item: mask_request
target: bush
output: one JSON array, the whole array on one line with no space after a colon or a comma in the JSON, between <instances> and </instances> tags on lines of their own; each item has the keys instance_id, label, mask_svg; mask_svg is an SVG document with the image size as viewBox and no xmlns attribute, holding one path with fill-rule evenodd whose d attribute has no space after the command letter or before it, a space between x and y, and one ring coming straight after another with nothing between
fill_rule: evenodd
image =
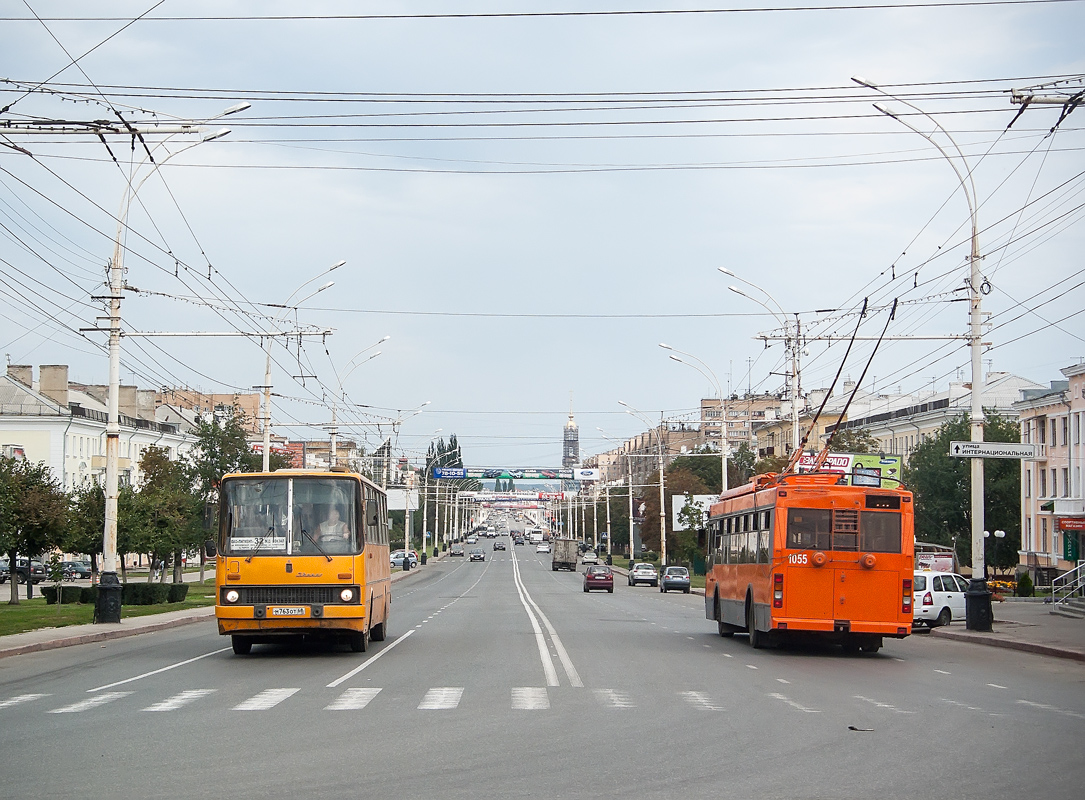
<instances>
[{"instance_id":1,"label":"bush","mask_svg":"<svg viewBox=\"0 0 1085 800\"><path fill-rule=\"evenodd\" d=\"M187 596L189 585L184 583L175 583L170 585L169 584L168 597L168 603L174 603L183 602Z\"/></svg>"},{"instance_id":2,"label":"bush","mask_svg":"<svg viewBox=\"0 0 1085 800\"><path fill-rule=\"evenodd\" d=\"M123 586L122 593L122 605L150 605L166 603L169 595L170 585L157 583L128 583Z\"/></svg>"},{"instance_id":3,"label":"bush","mask_svg":"<svg viewBox=\"0 0 1085 800\"><path fill-rule=\"evenodd\" d=\"M97 586L80 588L79 604L96 605L98 590Z\"/></svg>"},{"instance_id":4,"label":"bush","mask_svg":"<svg viewBox=\"0 0 1085 800\"><path fill-rule=\"evenodd\" d=\"M57 586L44 586L40 588L42 594L46 599L47 605L55 604L57 599Z\"/></svg>"},{"instance_id":5,"label":"bush","mask_svg":"<svg viewBox=\"0 0 1085 800\"><path fill-rule=\"evenodd\" d=\"M69 585L61 587L61 604L72 604L81 602L82 591L81 587Z\"/></svg>"},{"instance_id":6,"label":"bush","mask_svg":"<svg viewBox=\"0 0 1085 800\"><path fill-rule=\"evenodd\" d=\"M1023 573L1017 581L1016 592L1017 596L1022 597L1032 597L1034 594L1034 585L1032 580L1028 573Z\"/></svg>"}]
</instances>

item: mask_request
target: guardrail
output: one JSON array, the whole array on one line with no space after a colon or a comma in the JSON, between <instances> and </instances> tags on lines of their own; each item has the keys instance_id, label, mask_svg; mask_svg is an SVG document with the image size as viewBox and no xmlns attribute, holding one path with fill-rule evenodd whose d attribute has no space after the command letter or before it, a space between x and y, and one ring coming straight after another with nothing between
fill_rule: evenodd
<instances>
[{"instance_id":1,"label":"guardrail","mask_svg":"<svg viewBox=\"0 0 1085 800\"><path fill-rule=\"evenodd\" d=\"M1081 561L1075 568L1052 579L1052 602L1054 606L1065 603L1075 596L1080 596L1085 588L1085 561Z\"/></svg>"}]
</instances>

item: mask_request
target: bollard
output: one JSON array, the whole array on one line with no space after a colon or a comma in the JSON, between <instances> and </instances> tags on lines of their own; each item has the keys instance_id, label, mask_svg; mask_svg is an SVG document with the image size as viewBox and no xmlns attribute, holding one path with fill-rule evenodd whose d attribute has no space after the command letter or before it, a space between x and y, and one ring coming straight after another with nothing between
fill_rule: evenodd
<instances>
[{"instance_id":1,"label":"bollard","mask_svg":"<svg viewBox=\"0 0 1085 800\"><path fill-rule=\"evenodd\" d=\"M427 555L425 550L422 551L420 558L420 564L422 565L426 565L427 561Z\"/></svg>"}]
</instances>

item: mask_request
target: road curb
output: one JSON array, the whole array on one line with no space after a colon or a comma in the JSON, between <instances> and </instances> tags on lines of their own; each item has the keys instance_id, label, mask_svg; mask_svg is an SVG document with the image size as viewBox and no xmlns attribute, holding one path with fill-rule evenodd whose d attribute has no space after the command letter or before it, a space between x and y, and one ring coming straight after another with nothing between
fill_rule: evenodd
<instances>
[{"instance_id":1,"label":"road curb","mask_svg":"<svg viewBox=\"0 0 1085 800\"><path fill-rule=\"evenodd\" d=\"M9 647L0 646L0 659L8 657L78 645L129 637L178 627L214 618L214 607L209 607L205 612L163 621L142 624L137 627L102 630Z\"/></svg>"},{"instance_id":2,"label":"road curb","mask_svg":"<svg viewBox=\"0 0 1085 800\"><path fill-rule=\"evenodd\" d=\"M1076 661L1085 663L1085 652L1057 647L1038 643L1001 638L990 634L953 631L946 631L939 628L931 630L931 635L942 638L989 646L998 647L1036 654Z\"/></svg>"}]
</instances>

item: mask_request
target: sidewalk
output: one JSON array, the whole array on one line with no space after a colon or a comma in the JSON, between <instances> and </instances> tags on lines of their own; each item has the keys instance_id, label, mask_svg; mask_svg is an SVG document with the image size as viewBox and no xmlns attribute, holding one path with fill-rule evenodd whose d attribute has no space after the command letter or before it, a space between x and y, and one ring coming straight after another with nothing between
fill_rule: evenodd
<instances>
[{"instance_id":1,"label":"sidewalk","mask_svg":"<svg viewBox=\"0 0 1085 800\"><path fill-rule=\"evenodd\" d=\"M122 617L121 624L92 624L67 626L59 628L44 628L13 635L0 636L0 659L11 656L121 638L168 629L180 626L214 620L214 606L127 618ZM394 573L391 579L393 583L416 573L420 567L407 572ZM197 572L192 580L198 580Z\"/></svg>"},{"instance_id":2,"label":"sidewalk","mask_svg":"<svg viewBox=\"0 0 1085 800\"><path fill-rule=\"evenodd\" d=\"M1069 618L1051 613L1051 605L1040 602L1008 602L994 604L994 619L991 632L966 631L963 623L954 623L949 627L935 628L930 632L933 636L984 645L1018 650L1031 653L1085 662L1085 620Z\"/></svg>"}]
</instances>

